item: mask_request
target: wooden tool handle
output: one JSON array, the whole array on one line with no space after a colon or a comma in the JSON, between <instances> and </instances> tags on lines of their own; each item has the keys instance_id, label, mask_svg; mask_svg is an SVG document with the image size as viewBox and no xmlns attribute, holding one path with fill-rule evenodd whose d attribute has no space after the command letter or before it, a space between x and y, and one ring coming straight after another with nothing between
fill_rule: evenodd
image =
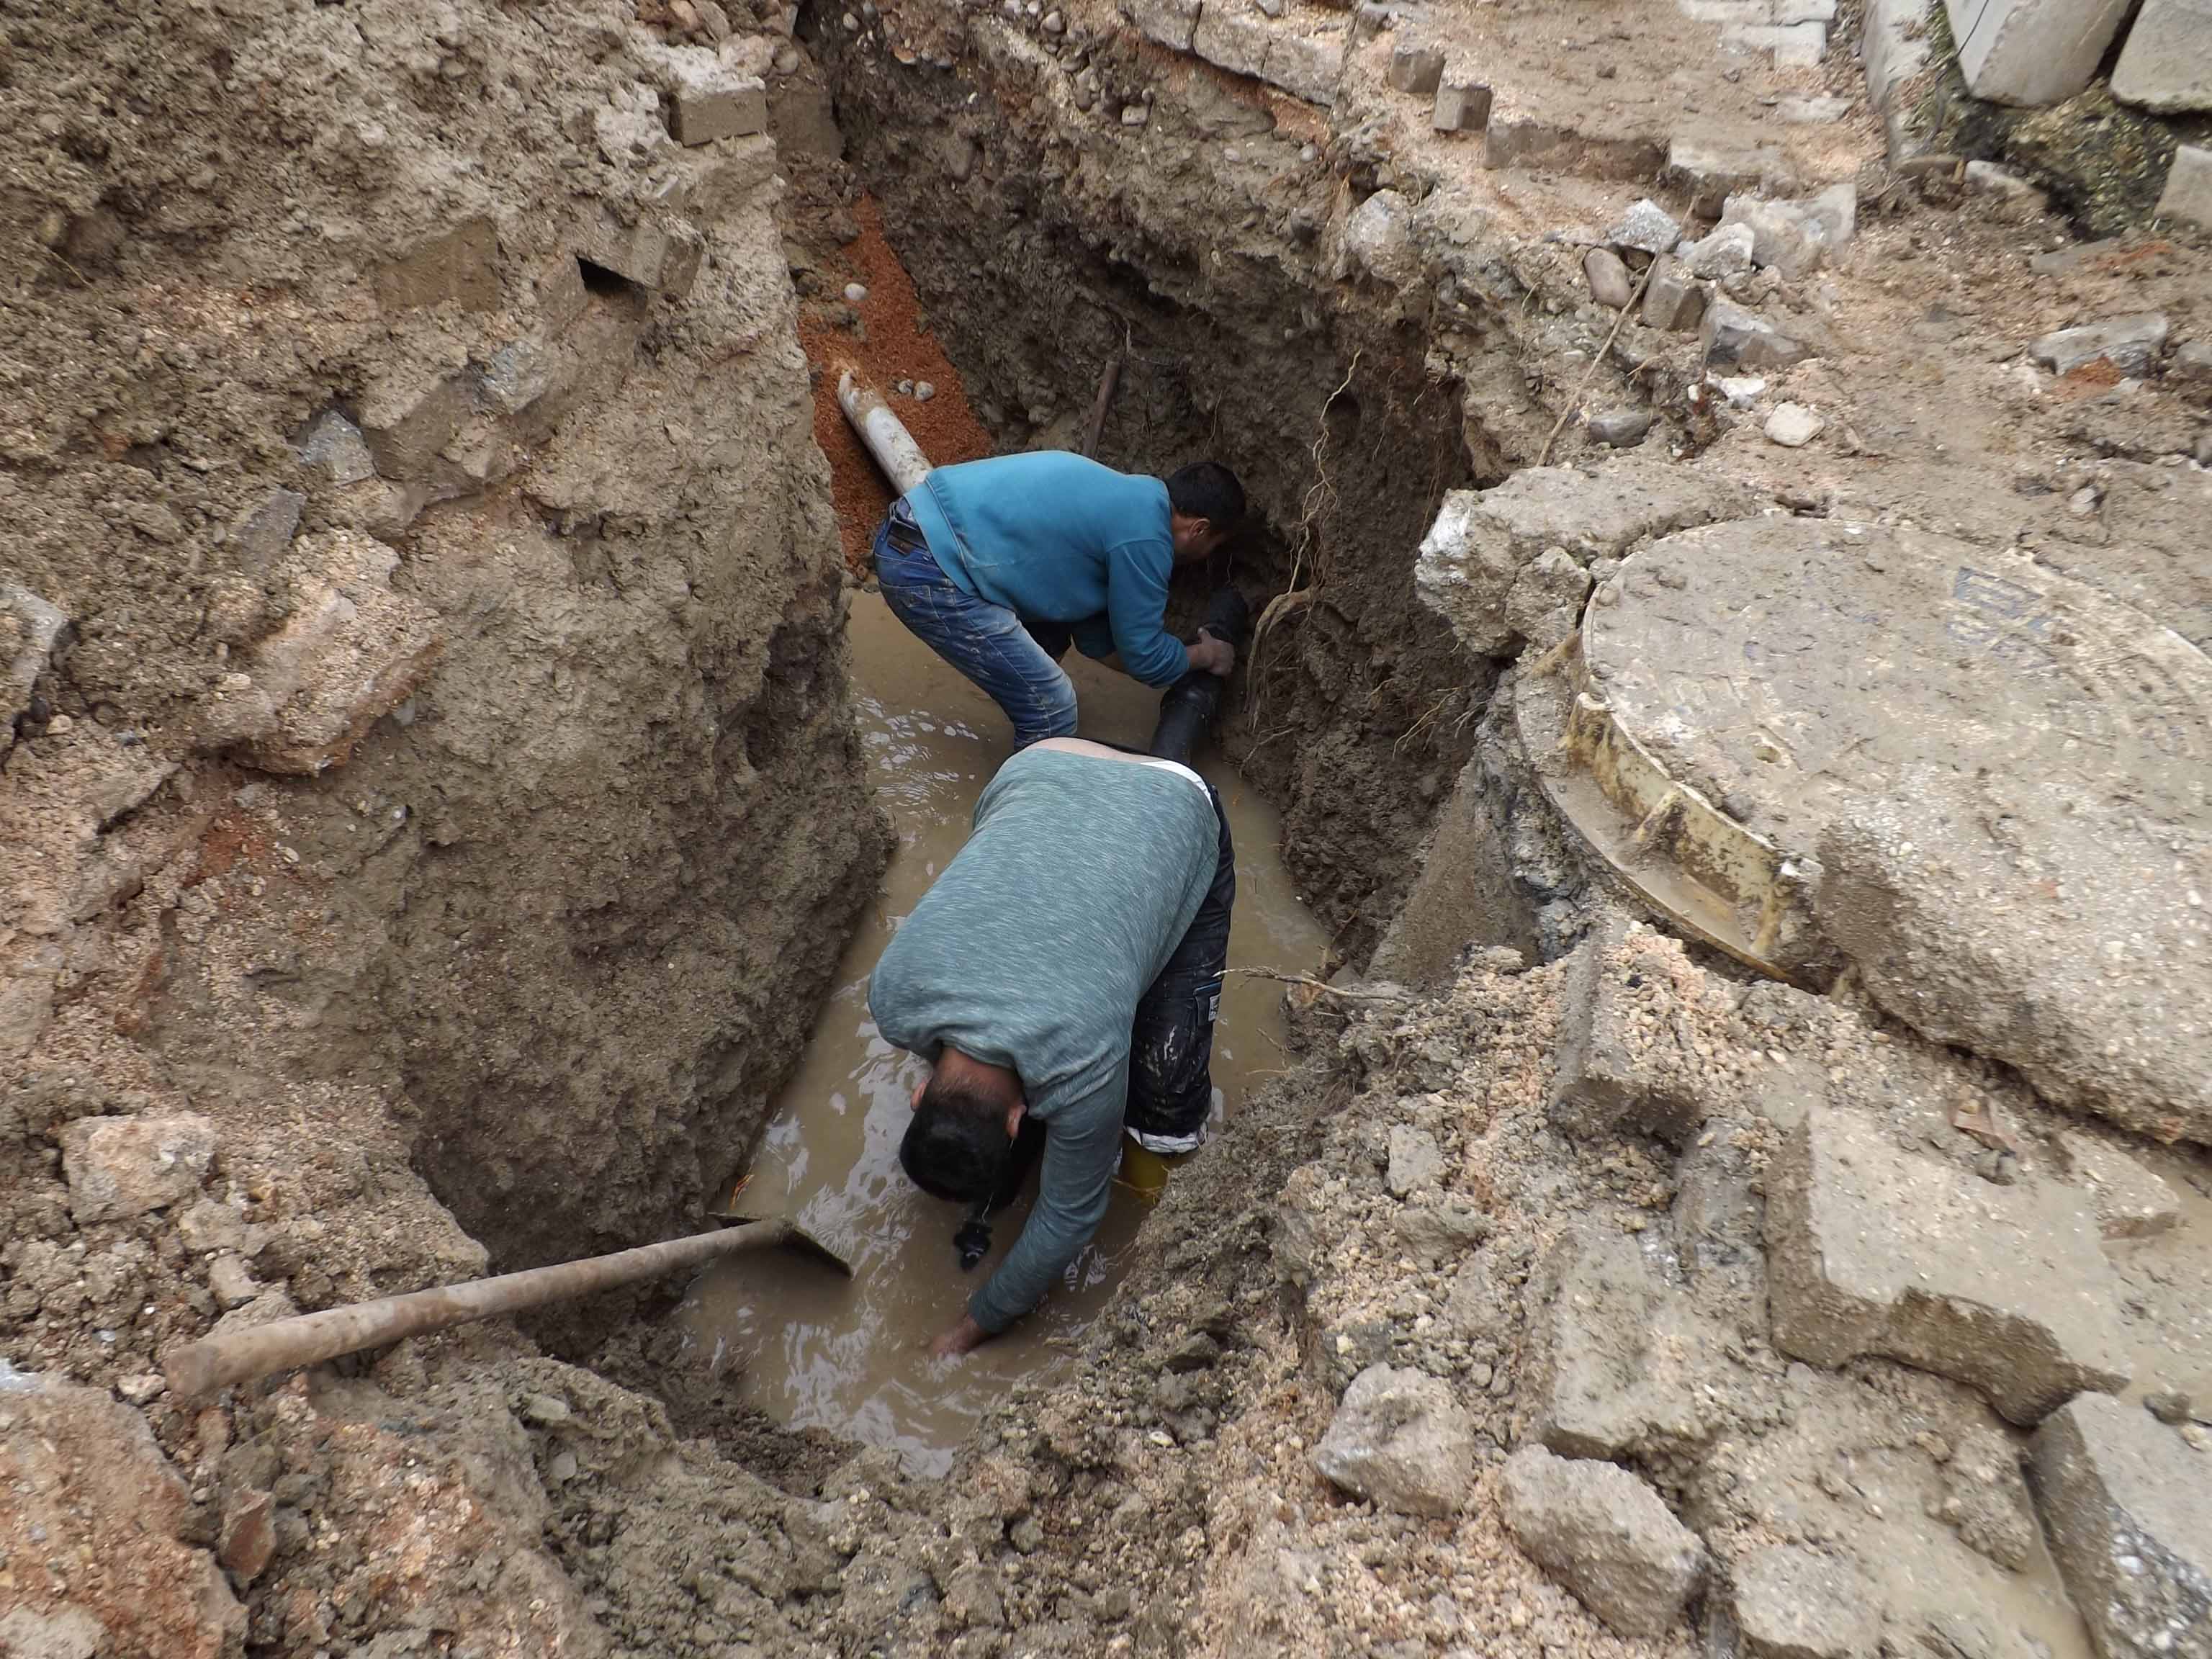
<instances>
[{"instance_id":1,"label":"wooden tool handle","mask_svg":"<svg viewBox=\"0 0 2212 1659\"><path fill-rule=\"evenodd\" d=\"M348 1305L216 1334L173 1349L161 1358L161 1368L173 1394L185 1398L426 1333L651 1279L720 1255L779 1244L794 1235L790 1220L761 1221L579 1261Z\"/></svg>"}]
</instances>

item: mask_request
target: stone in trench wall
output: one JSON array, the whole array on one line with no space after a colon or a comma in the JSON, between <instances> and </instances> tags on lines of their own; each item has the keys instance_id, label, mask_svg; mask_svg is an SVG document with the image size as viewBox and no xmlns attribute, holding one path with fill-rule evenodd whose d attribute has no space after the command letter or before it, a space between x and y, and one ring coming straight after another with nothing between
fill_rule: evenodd
<instances>
[{"instance_id":1,"label":"stone in trench wall","mask_svg":"<svg viewBox=\"0 0 2212 1659\"><path fill-rule=\"evenodd\" d=\"M1769 1172L1766 1221L1773 1338L1778 1349L1819 1365L1838 1366L1859 1355L1880 1354L1976 1387L2008 1420L2031 1426L2080 1391L2119 1389L2131 1373L2117 1315L2118 1286L2082 1194L2053 1182L2030 1180L2002 1188L1951 1163L1899 1150L1879 1122L1854 1112L1813 1103L1785 1140Z\"/></svg>"},{"instance_id":2,"label":"stone in trench wall","mask_svg":"<svg viewBox=\"0 0 2212 1659\"><path fill-rule=\"evenodd\" d=\"M1945 0L1960 67L1971 92L1995 102L2033 106L2059 102L2087 87L2129 9L2129 0Z\"/></svg>"}]
</instances>

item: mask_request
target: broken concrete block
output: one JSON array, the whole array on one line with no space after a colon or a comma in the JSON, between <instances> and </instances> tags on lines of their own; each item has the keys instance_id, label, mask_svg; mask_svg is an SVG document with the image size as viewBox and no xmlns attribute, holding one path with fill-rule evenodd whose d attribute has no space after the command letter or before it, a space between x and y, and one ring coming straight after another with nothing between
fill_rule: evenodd
<instances>
[{"instance_id":1,"label":"broken concrete block","mask_svg":"<svg viewBox=\"0 0 2212 1659\"><path fill-rule=\"evenodd\" d=\"M1747 224L1720 225L1701 240L1684 245L1677 253L1692 275L1702 279L1721 279L1752 270L1756 234Z\"/></svg>"},{"instance_id":2,"label":"broken concrete block","mask_svg":"<svg viewBox=\"0 0 2212 1659\"><path fill-rule=\"evenodd\" d=\"M390 547L356 532L339 530L301 539L288 562L292 610L281 627L247 653L237 684L219 686L215 705L203 715L203 740L213 746L234 747L252 763L269 771L311 775L343 763L368 729L412 693L427 672L440 645L433 616L419 600L389 586L398 556Z\"/></svg>"},{"instance_id":3,"label":"broken concrete block","mask_svg":"<svg viewBox=\"0 0 2212 1659\"><path fill-rule=\"evenodd\" d=\"M1534 649L1544 650L1561 642L1574 631L1593 581L1588 571L1563 549L1552 546L1522 568L1515 580L1504 608L1507 624ZM1625 447L1638 441L1651 422L1650 410L1632 410L1593 418L1588 425L1592 439Z\"/></svg>"},{"instance_id":4,"label":"broken concrete block","mask_svg":"<svg viewBox=\"0 0 2212 1659\"><path fill-rule=\"evenodd\" d=\"M1311 33L1276 31L1272 35L1261 73L1261 78L1304 100L1324 107L1334 105L1349 37L1343 29L1316 29Z\"/></svg>"},{"instance_id":5,"label":"broken concrete block","mask_svg":"<svg viewBox=\"0 0 2212 1659\"><path fill-rule=\"evenodd\" d=\"M1950 1162L1900 1152L1875 1120L1815 1104L1786 1139L1770 1174L1766 1219L1773 1338L1778 1349L1814 1364L1834 1367L1862 1354L1880 1354L1978 1388L2009 1421L2032 1425L2077 1392L2124 1387L2131 1370L2117 1319L2117 1286L2087 1210L2073 1190L2045 1182L1999 1187Z\"/></svg>"},{"instance_id":6,"label":"broken concrete block","mask_svg":"<svg viewBox=\"0 0 2212 1659\"><path fill-rule=\"evenodd\" d=\"M1663 462L1621 456L1595 476L1573 467L1526 468L1490 491L1449 491L1416 558L1416 592L1422 603L1451 625L1463 648L1485 655L1503 655L1515 647L1519 638L1505 618L1505 606L1522 568L1553 545L1563 549L1582 564L1599 556L1617 556L1643 537L1711 522L1747 508L1747 497L1737 489Z\"/></svg>"},{"instance_id":7,"label":"broken concrete block","mask_svg":"<svg viewBox=\"0 0 2212 1659\"><path fill-rule=\"evenodd\" d=\"M499 306L496 232L490 217L479 216L424 240L379 270L374 283L380 309L388 313L450 302L467 310L489 311Z\"/></svg>"},{"instance_id":8,"label":"broken concrete block","mask_svg":"<svg viewBox=\"0 0 2212 1659\"><path fill-rule=\"evenodd\" d=\"M1846 180L1826 188L1802 204L1802 210L1824 228L1831 252L1848 243L1855 234L1856 218L1856 185Z\"/></svg>"},{"instance_id":9,"label":"broken concrete block","mask_svg":"<svg viewBox=\"0 0 2212 1659\"><path fill-rule=\"evenodd\" d=\"M2185 144L2178 148L2156 210L2157 216L2182 220L2212 229L2212 149Z\"/></svg>"},{"instance_id":10,"label":"broken concrete block","mask_svg":"<svg viewBox=\"0 0 2212 1659\"><path fill-rule=\"evenodd\" d=\"M2171 1229L2179 1218L2179 1200L2171 1186L2154 1172L2110 1143L2075 1131L2066 1131L2058 1137L2075 1179L2087 1188L2102 1235L2106 1237L2142 1237Z\"/></svg>"},{"instance_id":11,"label":"broken concrete block","mask_svg":"<svg viewBox=\"0 0 2212 1659\"><path fill-rule=\"evenodd\" d=\"M332 485L340 487L368 479L376 476L376 462L358 427L337 410L325 410L312 422L300 442L299 452L302 465L322 472Z\"/></svg>"},{"instance_id":12,"label":"broken concrete block","mask_svg":"<svg viewBox=\"0 0 2212 1659\"><path fill-rule=\"evenodd\" d=\"M1795 449L1808 446L1825 429L1826 419L1807 405L1787 401L1777 405L1768 416L1763 428L1766 439L1778 447Z\"/></svg>"},{"instance_id":13,"label":"broken concrete block","mask_svg":"<svg viewBox=\"0 0 2212 1659\"><path fill-rule=\"evenodd\" d=\"M2110 82L2114 98L2161 114L2212 110L2212 6L2204 0L2145 0L2130 29Z\"/></svg>"},{"instance_id":14,"label":"broken concrete block","mask_svg":"<svg viewBox=\"0 0 2212 1659\"><path fill-rule=\"evenodd\" d=\"M1708 303L1698 330L1708 366L1740 365L1746 368L1784 368L1813 355L1810 347L1788 336L1765 318L1715 295Z\"/></svg>"},{"instance_id":15,"label":"broken concrete block","mask_svg":"<svg viewBox=\"0 0 2212 1659\"><path fill-rule=\"evenodd\" d=\"M720 140L761 134L767 131L768 112L764 84L759 77L735 74L717 67L712 75L687 80L672 91L672 131L680 144L695 147Z\"/></svg>"},{"instance_id":16,"label":"broken concrete block","mask_svg":"<svg viewBox=\"0 0 2212 1659\"><path fill-rule=\"evenodd\" d=\"M1258 78L1265 66L1272 34L1265 18L1259 14L1220 0L1202 8L1193 36L1192 49L1201 58L1231 72Z\"/></svg>"},{"instance_id":17,"label":"broken concrete block","mask_svg":"<svg viewBox=\"0 0 2212 1659\"><path fill-rule=\"evenodd\" d=\"M1741 195L1730 196L1723 206L1723 225L1748 225L1753 234L1753 259L1756 264L1778 269L1785 278L1794 280L1816 269L1825 260L1832 245L1827 222L1799 204Z\"/></svg>"},{"instance_id":18,"label":"broken concrete block","mask_svg":"<svg viewBox=\"0 0 2212 1659\"><path fill-rule=\"evenodd\" d=\"M2087 1624L2096 1650L2108 1659L2203 1659L2212 1655L2212 1481L2179 1435L2139 1409L2101 1395L2086 1395L2051 1415L2033 1438L2032 1468L2046 1535L2072 1601Z\"/></svg>"},{"instance_id":19,"label":"broken concrete block","mask_svg":"<svg viewBox=\"0 0 2212 1659\"><path fill-rule=\"evenodd\" d=\"M233 1253L218 1255L208 1267L208 1288L220 1308L227 1311L246 1304L261 1294L263 1288L242 1257Z\"/></svg>"},{"instance_id":20,"label":"broken concrete block","mask_svg":"<svg viewBox=\"0 0 2212 1659\"><path fill-rule=\"evenodd\" d=\"M1680 240L1680 222L1647 197L1633 204L1617 223L1607 231L1606 239L1615 249L1628 249L1656 255L1668 253Z\"/></svg>"},{"instance_id":21,"label":"broken concrete block","mask_svg":"<svg viewBox=\"0 0 2212 1659\"><path fill-rule=\"evenodd\" d=\"M1548 1116L1565 1133L1581 1141L1630 1129L1681 1146L1702 1123L1705 1109L1689 1082L1692 1073L1678 1062L1674 1002L1664 975L1641 970L1634 957L1635 929L1618 911L1608 910L1573 954L1565 992L1565 1016L1559 1037L1558 1068Z\"/></svg>"},{"instance_id":22,"label":"broken concrete block","mask_svg":"<svg viewBox=\"0 0 2212 1659\"><path fill-rule=\"evenodd\" d=\"M1434 1137L1425 1130L1401 1124L1393 1126L1389 1133L1386 1184L1392 1193L1401 1199L1424 1189L1441 1185L1444 1167L1443 1156Z\"/></svg>"},{"instance_id":23,"label":"broken concrete block","mask_svg":"<svg viewBox=\"0 0 2212 1659\"><path fill-rule=\"evenodd\" d=\"M1401 92L1423 96L1433 94L1440 86L1445 59L1441 49L1412 43L1401 43L1394 46L1389 72L1390 86Z\"/></svg>"},{"instance_id":24,"label":"broken concrete block","mask_svg":"<svg viewBox=\"0 0 2212 1659\"><path fill-rule=\"evenodd\" d=\"M1692 213L1706 217L1719 216L1728 196L1758 190L1776 196L1786 195L1796 190L1796 176L1784 150L1776 145L1742 149L1710 143L1695 138L1676 137L1670 142L1662 181L1690 194Z\"/></svg>"},{"instance_id":25,"label":"broken concrete block","mask_svg":"<svg viewBox=\"0 0 2212 1659\"><path fill-rule=\"evenodd\" d=\"M1504 1465L1504 1516L1522 1548L1618 1634L1628 1638L1658 1637L1675 1624L1704 1573L1705 1553L1701 1541L1676 1519L1654 1490L1626 1471L1607 1462L1563 1461L1540 1446L1525 1446Z\"/></svg>"},{"instance_id":26,"label":"broken concrete block","mask_svg":"<svg viewBox=\"0 0 2212 1659\"><path fill-rule=\"evenodd\" d=\"M2060 102L2087 87L2132 2L2126 0L1944 0L1960 70L1975 96L2003 104L2037 106Z\"/></svg>"},{"instance_id":27,"label":"broken concrete block","mask_svg":"<svg viewBox=\"0 0 2212 1659\"><path fill-rule=\"evenodd\" d=\"M1881 1629L1881 1599L1875 1587L1854 1563L1798 1546L1775 1546L1759 1550L1731 1569L1735 1615L1745 1652L1754 1659L1857 1659L1875 1652Z\"/></svg>"},{"instance_id":28,"label":"broken concrete block","mask_svg":"<svg viewBox=\"0 0 2212 1659\"><path fill-rule=\"evenodd\" d=\"M1607 1459L1646 1458L1695 1452L1731 1419L1719 1358L1729 1333L1698 1311L1682 1291L1662 1277L1639 1237L1610 1227L1585 1224L1571 1228L1547 1257L1537 1283L1539 1297L1532 1317L1534 1435L1560 1456Z\"/></svg>"},{"instance_id":29,"label":"broken concrete block","mask_svg":"<svg viewBox=\"0 0 2212 1659\"><path fill-rule=\"evenodd\" d=\"M258 577L289 548L305 507L307 497L299 492L282 489L272 491L262 502L240 519L229 532L228 542L236 567L247 574Z\"/></svg>"},{"instance_id":30,"label":"broken concrete block","mask_svg":"<svg viewBox=\"0 0 2212 1659\"><path fill-rule=\"evenodd\" d=\"M1688 332L1695 329L1702 319L1707 292L1679 258L1670 254L1659 257L1646 283L1642 313L1645 325L1668 331Z\"/></svg>"},{"instance_id":31,"label":"broken concrete block","mask_svg":"<svg viewBox=\"0 0 2212 1659\"><path fill-rule=\"evenodd\" d=\"M1433 131L1455 132L1485 132L1492 106L1492 90L1487 84L1449 77L1437 85L1431 118Z\"/></svg>"},{"instance_id":32,"label":"broken concrete block","mask_svg":"<svg viewBox=\"0 0 2212 1659\"><path fill-rule=\"evenodd\" d=\"M179 1114L155 1116L79 1118L64 1126L59 1136L73 1218L81 1224L100 1220L125 1219L198 1196L217 1147L214 1123L203 1115Z\"/></svg>"},{"instance_id":33,"label":"broken concrete block","mask_svg":"<svg viewBox=\"0 0 2212 1659\"><path fill-rule=\"evenodd\" d=\"M1201 13L1200 0L1122 0L1121 13L1147 38L1176 51L1187 52L1194 50L1194 34Z\"/></svg>"},{"instance_id":34,"label":"broken concrete block","mask_svg":"<svg viewBox=\"0 0 2212 1659\"><path fill-rule=\"evenodd\" d=\"M1330 1482L1381 1507L1423 1515L1450 1515L1465 1502L1475 1477L1474 1425L1446 1382L1418 1370L1376 1364L1362 1370L1348 1387L1314 1458L1315 1467Z\"/></svg>"}]
</instances>

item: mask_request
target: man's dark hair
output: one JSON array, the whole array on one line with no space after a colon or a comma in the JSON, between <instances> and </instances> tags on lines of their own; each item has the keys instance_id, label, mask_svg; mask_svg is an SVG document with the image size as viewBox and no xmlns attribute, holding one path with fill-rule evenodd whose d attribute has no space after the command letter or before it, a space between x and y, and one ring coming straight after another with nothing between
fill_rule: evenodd
<instances>
[{"instance_id":1,"label":"man's dark hair","mask_svg":"<svg viewBox=\"0 0 2212 1659\"><path fill-rule=\"evenodd\" d=\"M1225 533L1237 526L1246 514L1246 498L1241 482L1229 468L1211 460L1185 465L1165 480L1173 510L1188 517L1206 519L1215 531Z\"/></svg>"},{"instance_id":2,"label":"man's dark hair","mask_svg":"<svg viewBox=\"0 0 2212 1659\"><path fill-rule=\"evenodd\" d=\"M1006 1106L962 1083L950 1082L936 1073L926 1086L900 1146L900 1162L916 1186L938 1199L971 1204L997 1194L1011 1162L1012 1142L1006 1129Z\"/></svg>"}]
</instances>

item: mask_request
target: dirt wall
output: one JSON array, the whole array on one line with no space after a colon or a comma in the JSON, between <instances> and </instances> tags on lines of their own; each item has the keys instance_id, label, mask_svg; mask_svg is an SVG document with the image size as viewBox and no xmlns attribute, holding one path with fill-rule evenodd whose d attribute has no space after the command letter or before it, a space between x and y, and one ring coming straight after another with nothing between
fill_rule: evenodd
<instances>
[{"instance_id":1,"label":"dirt wall","mask_svg":"<svg viewBox=\"0 0 2212 1659\"><path fill-rule=\"evenodd\" d=\"M775 150L746 118L746 75L769 47L643 30L629 7L248 3L13 7L0 30L0 122L15 162L0 187L0 1463L37 1491L1 1601L108 1630L113 1651L314 1650L420 1623L538 1650L599 1650L600 1626L539 1552L548 1488L514 1416L527 1348L508 1332L443 1346L326 1395L296 1383L210 1405L170 1398L154 1364L168 1343L230 1324L683 1231L747 1151L885 851L848 715L838 557L776 227ZM116 1452L75 1382L149 1424L178 1503L134 1522L186 1547L135 1563L79 1524ZM705 79L730 135L686 149L671 138L671 107ZM125 1628L162 1574L175 1615L161 1641ZM657 1448L673 1439L642 1403L622 1396Z\"/></svg>"}]
</instances>

